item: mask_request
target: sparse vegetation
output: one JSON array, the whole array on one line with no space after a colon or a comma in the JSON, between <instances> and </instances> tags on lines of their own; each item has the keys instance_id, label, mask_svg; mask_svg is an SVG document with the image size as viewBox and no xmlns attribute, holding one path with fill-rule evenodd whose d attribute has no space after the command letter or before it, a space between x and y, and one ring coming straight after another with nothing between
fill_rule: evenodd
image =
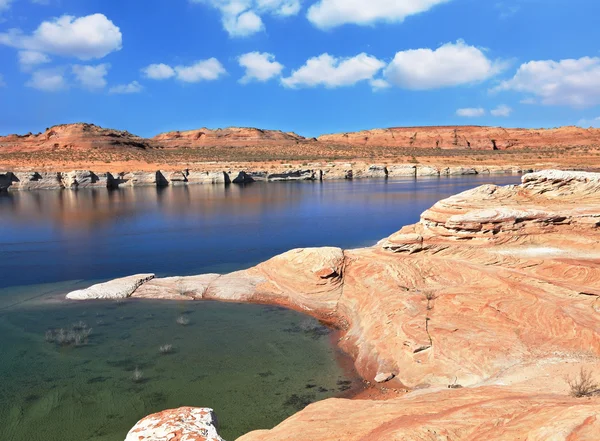
<instances>
[{"instance_id":1,"label":"sparse vegetation","mask_svg":"<svg viewBox=\"0 0 600 441\"><path fill-rule=\"evenodd\" d=\"M92 333L92 329L85 322L81 321L72 325L70 329L62 328L45 331L45 340L49 343L53 343L59 346L69 346L80 347L88 344L89 338Z\"/></svg>"},{"instance_id":2,"label":"sparse vegetation","mask_svg":"<svg viewBox=\"0 0 600 441\"><path fill-rule=\"evenodd\" d=\"M176 320L177 324L181 325L182 326L187 326L190 324L190 320L186 317L184 315L180 315Z\"/></svg>"},{"instance_id":3,"label":"sparse vegetation","mask_svg":"<svg viewBox=\"0 0 600 441\"><path fill-rule=\"evenodd\" d=\"M568 377L566 380L570 388L570 395L577 398L588 397L595 395L600 395L600 385L593 380L592 372L582 367L579 374L575 378Z\"/></svg>"},{"instance_id":4,"label":"sparse vegetation","mask_svg":"<svg viewBox=\"0 0 600 441\"><path fill-rule=\"evenodd\" d=\"M166 344L159 347L159 352L164 355L170 354L173 353L174 350L173 345L169 344Z\"/></svg>"},{"instance_id":5,"label":"sparse vegetation","mask_svg":"<svg viewBox=\"0 0 600 441\"><path fill-rule=\"evenodd\" d=\"M140 383L144 380L144 376L143 371L142 371L137 367L136 367L132 375L132 381L136 383Z\"/></svg>"}]
</instances>

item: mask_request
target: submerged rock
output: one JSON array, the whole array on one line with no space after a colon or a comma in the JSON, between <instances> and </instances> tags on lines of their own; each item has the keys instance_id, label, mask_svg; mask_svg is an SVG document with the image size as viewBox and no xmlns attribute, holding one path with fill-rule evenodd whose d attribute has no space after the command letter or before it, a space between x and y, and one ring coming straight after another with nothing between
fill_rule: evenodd
<instances>
[{"instance_id":1,"label":"submerged rock","mask_svg":"<svg viewBox=\"0 0 600 441\"><path fill-rule=\"evenodd\" d=\"M183 407L178 409L167 410L154 414L148 416L139 421L129 432L124 441L224 441L217 432L218 426L217 418L212 408L201 408Z\"/></svg>"},{"instance_id":2,"label":"submerged rock","mask_svg":"<svg viewBox=\"0 0 600 441\"><path fill-rule=\"evenodd\" d=\"M67 299L74 300L109 299L123 299L129 297L139 287L146 282L154 278L155 274L139 274L109 281L107 282L94 285L86 289L74 291L66 295Z\"/></svg>"}]
</instances>

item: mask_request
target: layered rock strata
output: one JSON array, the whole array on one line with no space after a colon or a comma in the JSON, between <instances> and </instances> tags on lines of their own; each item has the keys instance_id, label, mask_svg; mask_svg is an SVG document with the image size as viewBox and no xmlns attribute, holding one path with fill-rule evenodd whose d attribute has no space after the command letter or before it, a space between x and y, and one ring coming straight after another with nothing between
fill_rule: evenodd
<instances>
[{"instance_id":1,"label":"layered rock strata","mask_svg":"<svg viewBox=\"0 0 600 441\"><path fill-rule=\"evenodd\" d=\"M354 358L356 369L367 382L384 381L384 388L407 389L408 394L385 401L332 399L313 404L272 430L253 432L240 439L244 441L323 440L515 440L596 440L600 429L600 396L572 398L567 378L575 379L583 367L600 379L600 173L545 171L523 176L521 185L502 187L486 185L443 200L422 214L420 222L405 228L371 248L352 250L329 248L292 250L250 269L229 274L153 280L138 287L130 297L189 300L203 299L276 304L299 310L339 328L343 334L338 344Z\"/></svg>"},{"instance_id":2,"label":"layered rock strata","mask_svg":"<svg viewBox=\"0 0 600 441\"><path fill-rule=\"evenodd\" d=\"M149 172L140 171L126 172L96 172L88 170L79 170L67 172L8 172L0 173L0 191L63 189L146 187L148 186L161 187L202 184L211 185L245 184L255 182L304 181L367 179L378 179L420 177L438 177L483 174L520 174L532 170L519 167L497 167L485 166L463 167L441 167L401 164L388 166L382 165L353 166L352 164L331 164L319 169L301 169L289 168L272 171L231 170L223 171L200 171L196 170L168 171L161 170Z\"/></svg>"}]
</instances>

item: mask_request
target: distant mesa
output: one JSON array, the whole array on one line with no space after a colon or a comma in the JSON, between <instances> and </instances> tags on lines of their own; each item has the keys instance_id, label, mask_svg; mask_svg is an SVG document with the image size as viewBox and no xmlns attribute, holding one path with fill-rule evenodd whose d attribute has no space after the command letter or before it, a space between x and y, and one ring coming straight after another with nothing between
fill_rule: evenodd
<instances>
[{"instance_id":1,"label":"distant mesa","mask_svg":"<svg viewBox=\"0 0 600 441\"><path fill-rule=\"evenodd\" d=\"M258 148L267 153L269 149L290 146L305 147L306 151L316 157L330 146L359 149L381 147L404 149L417 148L421 149L488 150L530 149L558 147L600 147L600 129L585 129L573 126L550 129L529 129L471 126L400 127L323 135L317 138L306 138L293 132L233 127L221 129L202 128L193 130L162 133L150 138L144 138L125 131L103 128L87 122L52 126L39 134L11 135L0 137L0 153L54 151L64 149L83 151L99 150L120 152L171 149L199 149L231 147Z\"/></svg>"}]
</instances>

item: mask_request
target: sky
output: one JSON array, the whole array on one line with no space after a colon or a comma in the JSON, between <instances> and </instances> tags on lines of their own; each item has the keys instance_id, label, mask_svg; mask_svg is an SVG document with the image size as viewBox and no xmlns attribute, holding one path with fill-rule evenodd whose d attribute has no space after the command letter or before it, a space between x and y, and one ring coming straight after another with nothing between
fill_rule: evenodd
<instances>
[{"instance_id":1,"label":"sky","mask_svg":"<svg viewBox=\"0 0 600 441\"><path fill-rule=\"evenodd\" d=\"M236 126L292 131L307 136L384 127L434 125L482 125L535 128L574 125L600 127L600 0L117 0L0 0L0 134L37 132L59 123L88 122L149 137L165 131Z\"/></svg>"}]
</instances>

